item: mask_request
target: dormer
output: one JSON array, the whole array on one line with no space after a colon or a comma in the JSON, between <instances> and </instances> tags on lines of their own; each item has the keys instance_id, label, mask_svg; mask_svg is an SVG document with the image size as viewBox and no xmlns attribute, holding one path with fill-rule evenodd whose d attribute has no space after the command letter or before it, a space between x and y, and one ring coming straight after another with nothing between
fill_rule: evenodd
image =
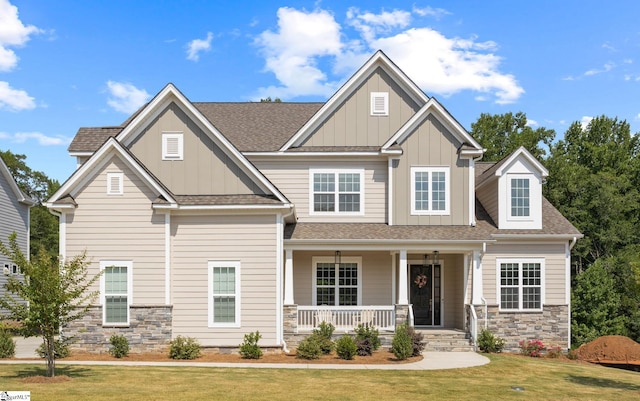
<instances>
[{"instance_id":1,"label":"dormer","mask_svg":"<svg viewBox=\"0 0 640 401\"><path fill-rule=\"evenodd\" d=\"M483 204L500 229L518 229L522 230L537 229L542 229L542 184L549 171L530 153L523 146L487 170L478 180L477 191L479 199Z\"/></svg>"}]
</instances>

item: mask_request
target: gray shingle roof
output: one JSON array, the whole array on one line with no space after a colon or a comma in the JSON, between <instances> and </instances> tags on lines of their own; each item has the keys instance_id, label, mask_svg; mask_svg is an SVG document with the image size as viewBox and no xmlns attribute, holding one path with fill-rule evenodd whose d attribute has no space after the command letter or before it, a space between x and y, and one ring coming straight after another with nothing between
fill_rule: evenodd
<instances>
[{"instance_id":1,"label":"gray shingle roof","mask_svg":"<svg viewBox=\"0 0 640 401\"><path fill-rule=\"evenodd\" d=\"M278 205L282 203L273 196L248 194L243 194L239 195L175 195L174 197L178 204L187 206L222 205Z\"/></svg>"}]
</instances>

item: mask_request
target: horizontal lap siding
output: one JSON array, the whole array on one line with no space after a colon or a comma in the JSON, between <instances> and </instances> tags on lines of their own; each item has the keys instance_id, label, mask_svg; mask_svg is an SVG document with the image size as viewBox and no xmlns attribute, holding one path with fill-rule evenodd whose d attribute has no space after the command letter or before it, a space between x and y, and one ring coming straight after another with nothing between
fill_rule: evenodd
<instances>
[{"instance_id":1,"label":"horizontal lap siding","mask_svg":"<svg viewBox=\"0 0 640 401\"><path fill-rule=\"evenodd\" d=\"M259 330L262 336L261 343L274 345L276 340L276 282L277 228L275 216L172 216L171 226L172 244L172 275L173 329L174 337L178 335L194 337L204 346L236 346L242 342L244 334ZM208 328L208 261L240 261L241 281L241 328Z\"/></svg>"},{"instance_id":2,"label":"horizontal lap siding","mask_svg":"<svg viewBox=\"0 0 640 401\"><path fill-rule=\"evenodd\" d=\"M123 163L117 159L112 159L87 185L73 195L78 205L74 213L67 215L66 258L73 257L86 250L92 275L99 272L99 264L101 260L133 260L133 301L134 305L165 304L164 229L164 215L156 213L151 209L151 203L157 196ZM124 195L106 196L106 172L124 172Z\"/></svg>"},{"instance_id":3,"label":"horizontal lap siding","mask_svg":"<svg viewBox=\"0 0 640 401\"><path fill-rule=\"evenodd\" d=\"M566 304L566 296L565 289L566 282L565 247L564 243L548 243L544 244L500 244L488 246L487 251L482 261L483 277L483 284L484 296L489 304L496 304L497 267L496 262L496 258L544 258L545 262L545 304L552 305L561 305Z\"/></svg>"}]
</instances>

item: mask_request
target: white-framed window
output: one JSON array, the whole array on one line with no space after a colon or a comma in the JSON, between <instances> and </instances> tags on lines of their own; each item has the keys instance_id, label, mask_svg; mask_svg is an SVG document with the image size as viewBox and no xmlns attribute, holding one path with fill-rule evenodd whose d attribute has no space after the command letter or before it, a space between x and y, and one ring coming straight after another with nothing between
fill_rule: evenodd
<instances>
[{"instance_id":1,"label":"white-framed window","mask_svg":"<svg viewBox=\"0 0 640 401\"><path fill-rule=\"evenodd\" d=\"M362 305L362 293L361 286L362 278L360 257L342 257L339 264L333 257L312 257L313 271L313 305L347 306Z\"/></svg>"},{"instance_id":2,"label":"white-framed window","mask_svg":"<svg viewBox=\"0 0 640 401\"><path fill-rule=\"evenodd\" d=\"M448 215L450 210L450 167L411 167L411 214L416 215Z\"/></svg>"},{"instance_id":3,"label":"white-framed window","mask_svg":"<svg viewBox=\"0 0 640 401\"><path fill-rule=\"evenodd\" d=\"M360 215L364 214L364 170L360 169L348 170L319 170L315 169L310 171L310 214L337 214Z\"/></svg>"},{"instance_id":4,"label":"white-framed window","mask_svg":"<svg viewBox=\"0 0 640 401\"><path fill-rule=\"evenodd\" d=\"M100 268L102 272L100 287L101 287L101 301L103 308L103 325L128 326L130 321L129 309L132 302L132 261L100 261Z\"/></svg>"},{"instance_id":5,"label":"white-framed window","mask_svg":"<svg viewBox=\"0 0 640 401\"><path fill-rule=\"evenodd\" d=\"M183 133L181 132L162 132L162 160L183 160L184 154L183 146L184 142Z\"/></svg>"},{"instance_id":6,"label":"white-framed window","mask_svg":"<svg viewBox=\"0 0 640 401\"><path fill-rule=\"evenodd\" d=\"M240 261L208 261L208 283L209 311L208 315L209 327L240 327Z\"/></svg>"},{"instance_id":7,"label":"white-framed window","mask_svg":"<svg viewBox=\"0 0 640 401\"><path fill-rule=\"evenodd\" d=\"M371 92L371 116L388 116L389 112L389 103L388 105L389 96L388 92Z\"/></svg>"},{"instance_id":8,"label":"white-framed window","mask_svg":"<svg viewBox=\"0 0 640 401\"><path fill-rule=\"evenodd\" d=\"M18 275L22 274L20 267L14 264L12 266L11 273L14 275Z\"/></svg>"},{"instance_id":9,"label":"white-framed window","mask_svg":"<svg viewBox=\"0 0 640 401\"><path fill-rule=\"evenodd\" d=\"M107 175L107 187L106 191L107 195L123 195L123 172L108 172Z\"/></svg>"},{"instance_id":10,"label":"white-framed window","mask_svg":"<svg viewBox=\"0 0 640 401\"><path fill-rule=\"evenodd\" d=\"M530 178L523 176L515 176L511 175L508 182L509 186L510 205L509 216L510 219L528 219L530 216L530 204L531 200L530 189Z\"/></svg>"},{"instance_id":11,"label":"white-framed window","mask_svg":"<svg viewBox=\"0 0 640 401\"><path fill-rule=\"evenodd\" d=\"M503 311L541 311L544 303L544 259L538 258L532 258L530 259L497 259L497 272L499 309Z\"/></svg>"}]
</instances>

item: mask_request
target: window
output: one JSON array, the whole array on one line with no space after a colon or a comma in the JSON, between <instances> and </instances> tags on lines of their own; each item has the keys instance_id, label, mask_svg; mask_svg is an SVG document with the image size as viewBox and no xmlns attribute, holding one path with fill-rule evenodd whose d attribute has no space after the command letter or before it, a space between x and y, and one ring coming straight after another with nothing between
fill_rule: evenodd
<instances>
[{"instance_id":1,"label":"window","mask_svg":"<svg viewBox=\"0 0 640 401\"><path fill-rule=\"evenodd\" d=\"M511 200L511 206L510 217L530 217L530 198L529 179L525 178L511 178L510 182L511 188L510 192Z\"/></svg>"},{"instance_id":2,"label":"window","mask_svg":"<svg viewBox=\"0 0 640 401\"><path fill-rule=\"evenodd\" d=\"M107 325L129 325L129 308L131 301L132 263L129 261L101 261L100 268L104 271L101 280L101 287L103 310L103 322Z\"/></svg>"},{"instance_id":3,"label":"window","mask_svg":"<svg viewBox=\"0 0 640 401\"><path fill-rule=\"evenodd\" d=\"M362 183L363 175L363 170L328 171L322 170L310 171L311 179L312 196L310 196L310 203L311 214L363 214L364 210L363 205L363 187Z\"/></svg>"},{"instance_id":4,"label":"window","mask_svg":"<svg viewBox=\"0 0 640 401\"><path fill-rule=\"evenodd\" d=\"M118 173L107 173L107 195L123 195L123 173L116 172Z\"/></svg>"},{"instance_id":5,"label":"window","mask_svg":"<svg viewBox=\"0 0 640 401\"><path fill-rule=\"evenodd\" d=\"M371 92L371 116L388 116L389 112L388 111L388 92Z\"/></svg>"},{"instance_id":6,"label":"window","mask_svg":"<svg viewBox=\"0 0 640 401\"><path fill-rule=\"evenodd\" d=\"M240 262L234 261L229 262L209 262L209 327L240 327L240 301L239 297L240 287Z\"/></svg>"},{"instance_id":7,"label":"window","mask_svg":"<svg viewBox=\"0 0 640 401\"><path fill-rule=\"evenodd\" d=\"M183 133L162 133L162 160L183 160Z\"/></svg>"},{"instance_id":8,"label":"window","mask_svg":"<svg viewBox=\"0 0 640 401\"><path fill-rule=\"evenodd\" d=\"M449 200L450 196L449 181L449 167L411 167L411 184L412 188L411 199L411 213L415 215L449 215Z\"/></svg>"},{"instance_id":9,"label":"window","mask_svg":"<svg viewBox=\"0 0 640 401\"><path fill-rule=\"evenodd\" d=\"M498 262L499 268L499 288L500 310L542 310L543 298L543 261L538 259L536 260L503 260Z\"/></svg>"},{"instance_id":10,"label":"window","mask_svg":"<svg viewBox=\"0 0 640 401\"><path fill-rule=\"evenodd\" d=\"M21 270L20 267L14 264L12 267L11 273L14 275L19 275L21 274Z\"/></svg>"},{"instance_id":11,"label":"window","mask_svg":"<svg viewBox=\"0 0 640 401\"><path fill-rule=\"evenodd\" d=\"M348 306L361 304L360 267L361 263L359 258L343 257L341 262L336 264L334 258L314 258L313 264L314 268L314 305Z\"/></svg>"}]
</instances>

